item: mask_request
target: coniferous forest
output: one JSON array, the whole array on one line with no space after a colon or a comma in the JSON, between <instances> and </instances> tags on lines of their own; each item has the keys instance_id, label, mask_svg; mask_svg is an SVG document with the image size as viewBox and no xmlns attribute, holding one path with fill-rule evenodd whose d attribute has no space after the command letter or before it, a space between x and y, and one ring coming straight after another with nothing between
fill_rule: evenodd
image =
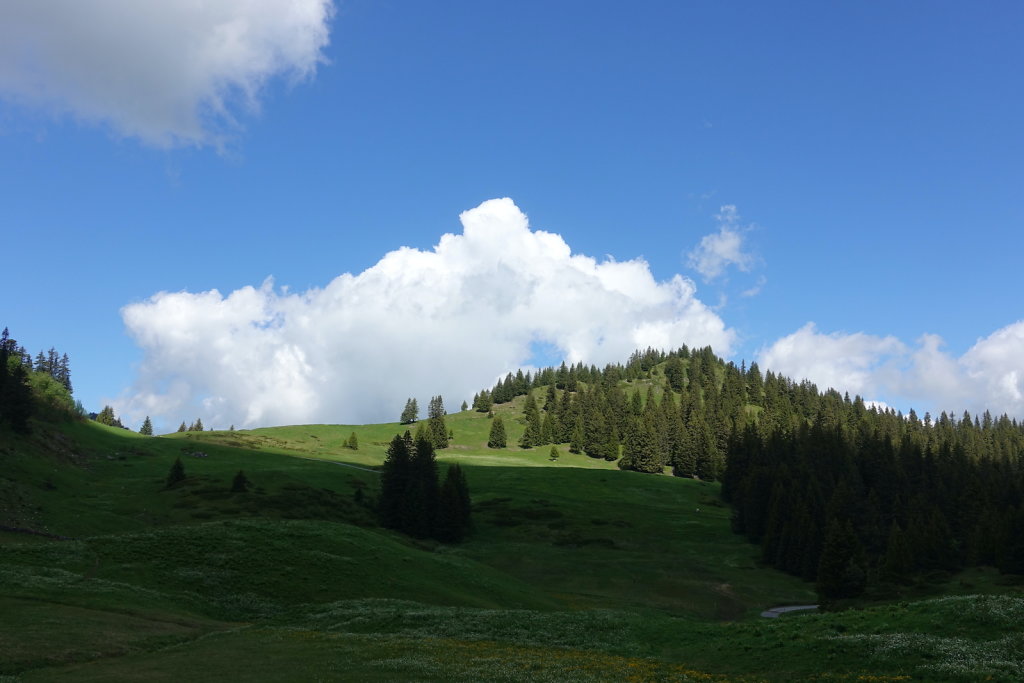
<instances>
[{"instance_id":1,"label":"coniferous forest","mask_svg":"<svg viewBox=\"0 0 1024 683\"><path fill-rule=\"evenodd\" d=\"M608 365L602 370L580 364L511 375L474 397L474 405L502 404L526 393L522 447L569 442L571 451L617 461L619 468L659 474L668 466L676 476L722 481L722 498L733 506L733 530L760 546L764 563L816 583L822 601L856 597L870 591L881 596L920 577L942 575L972 566L994 566L1006 573L1024 573L1024 426L1005 415L920 416L867 406L863 400L760 370L756 363L738 367L715 356L710 348L684 348L668 353L651 349L635 352L626 365ZM645 393L622 386L640 378L651 380Z\"/></svg>"},{"instance_id":2,"label":"coniferous forest","mask_svg":"<svg viewBox=\"0 0 1024 683\"><path fill-rule=\"evenodd\" d=\"M24 433L30 430L30 418L37 415L54 416L80 415L85 411L73 401L69 357L65 354L59 354L52 346L47 353L40 351L35 359L11 336L6 326L0 334L0 425L5 423L17 432Z\"/></svg>"}]
</instances>

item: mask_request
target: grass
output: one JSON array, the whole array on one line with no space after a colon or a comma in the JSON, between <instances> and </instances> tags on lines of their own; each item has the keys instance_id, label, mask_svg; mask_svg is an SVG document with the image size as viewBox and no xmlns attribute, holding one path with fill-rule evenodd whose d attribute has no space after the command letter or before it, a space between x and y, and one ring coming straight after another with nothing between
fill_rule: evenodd
<instances>
[{"instance_id":1,"label":"grass","mask_svg":"<svg viewBox=\"0 0 1024 683\"><path fill-rule=\"evenodd\" d=\"M399 425L311 425L240 431L185 433L149 438L91 423L38 427L30 438L12 437L0 441L0 525L74 538L68 540L0 531L0 680L218 680L749 680L835 679L918 680L1021 680L1024 647L1016 625L1024 622L1021 590L990 570L973 570L939 587L921 587L920 599L828 614L795 614L768 621L756 616L767 606L815 601L812 586L758 564L757 550L729 531L729 514L712 483L618 471L614 464L566 452L551 462L547 449L486 449L490 422L484 414L465 412L447 416L456 440L438 459L464 466L473 496L475 533L459 547L410 540L377 528L370 509L356 500L372 498L377 479L376 468ZM166 490L164 477L177 456L185 463L187 481ZM512 444L522 430L516 406L500 406ZM230 493L231 478L242 468L254 485L247 493ZM356 452L342 446L354 430L361 446Z\"/></svg>"}]
</instances>

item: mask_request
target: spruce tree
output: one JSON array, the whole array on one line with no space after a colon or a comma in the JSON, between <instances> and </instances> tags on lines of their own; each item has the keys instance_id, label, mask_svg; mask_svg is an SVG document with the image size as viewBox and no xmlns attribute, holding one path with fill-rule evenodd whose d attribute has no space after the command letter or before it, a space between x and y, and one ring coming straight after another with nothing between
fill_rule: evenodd
<instances>
[{"instance_id":1,"label":"spruce tree","mask_svg":"<svg viewBox=\"0 0 1024 683\"><path fill-rule=\"evenodd\" d=\"M415 443L410 462L410 479L406 494L406 502L404 508L403 531L408 534L417 538L425 538L432 537L435 529L439 491L434 443L427 439L420 439Z\"/></svg>"},{"instance_id":2,"label":"spruce tree","mask_svg":"<svg viewBox=\"0 0 1024 683\"><path fill-rule=\"evenodd\" d=\"M519 442L519 446L523 448L530 448L536 445L541 445L542 441L542 426L536 402L531 392L527 394L526 401L524 407L524 414L526 425L522 436Z\"/></svg>"},{"instance_id":3,"label":"spruce tree","mask_svg":"<svg viewBox=\"0 0 1024 683\"><path fill-rule=\"evenodd\" d=\"M109 426L114 426L116 419L114 411L112 407L108 405L105 405L96 418L96 422Z\"/></svg>"},{"instance_id":4,"label":"spruce tree","mask_svg":"<svg viewBox=\"0 0 1024 683\"><path fill-rule=\"evenodd\" d=\"M578 418L575 422L570 439L569 453L579 454L583 452L584 444L584 431L582 418Z\"/></svg>"},{"instance_id":5,"label":"spruce tree","mask_svg":"<svg viewBox=\"0 0 1024 683\"><path fill-rule=\"evenodd\" d=\"M378 501L378 516L383 527L403 531L403 522L409 516L405 511L407 503L406 496L411 480L411 462L413 446L413 438L408 430L403 436L395 435L387 449L385 461L382 466L380 481L380 493Z\"/></svg>"},{"instance_id":6,"label":"spruce tree","mask_svg":"<svg viewBox=\"0 0 1024 683\"><path fill-rule=\"evenodd\" d=\"M16 345L16 341L8 339L6 327L0 346L0 424L7 422L14 431L21 433L30 433L29 421L35 406L25 365L17 361L11 350Z\"/></svg>"},{"instance_id":7,"label":"spruce tree","mask_svg":"<svg viewBox=\"0 0 1024 683\"><path fill-rule=\"evenodd\" d=\"M903 583L909 578L913 567L912 558L903 533L899 525L894 521L891 526L887 542L883 565L884 574L889 580L899 583Z\"/></svg>"},{"instance_id":8,"label":"spruce tree","mask_svg":"<svg viewBox=\"0 0 1024 683\"><path fill-rule=\"evenodd\" d=\"M506 448L507 442L505 429L502 419L500 415L493 418L489 434L487 446L495 449L502 448Z\"/></svg>"},{"instance_id":9,"label":"spruce tree","mask_svg":"<svg viewBox=\"0 0 1024 683\"><path fill-rule=\"evenodd\" d=\"M555 432L553 412L546 412L542 422L541 433L541 438L538 445L542 445L546 444L555 443Z\"/></svg>"},{"instance_id":10,"label":"spruce tree","mask_svg":"<svg viewBox=\"0 0 1024 683\"><path fill-rule=\"evenodd\" d=\"M410 424L415 423L418 419L418 408L416 399L412 398L408 398L400 417L400 424Z\"/></svg>"},{"instance_id":11,"label":"spruce tree","mask_svg":"<svg viewBox=\"0 0 1024 683\"><path fill-rule=\"evenodd\" d=\"M140 434L142 435L153 436L153 429L151 421L149 416L146 416L144 422L139 431Z\"/></svg>"},{"instance_id":12,"label":"spruce tree","mask_svg":"<svg viewBox=\"0 0 1024 683\"><path fill-rule=\"evenodd\" d=\"M474 398L473 407L477 412L488 412L491 410L493 403L490 390L484 389Z\"/></svg>"},{"instance_id":13,"label":"spruce tree","mask_svg":"<svg viewBox=\"0 0 1024 683\"><path fill-rule=\"evenodd\" d=\"M818 567L816 589L822 601L828 603L838 599L853 598L863 593L867 578L867 569L863 549L852 528L849 521L843 521L833 518L829 525Z\"/></svg>"},{"instance_id":14,"label":"spruce tree","mask_svg":"<svg viewBox=\"0 0 1024 683\"><path fill-rule=\"evenodd\" d=\"M549 461L553 462L558 460L559 456L559 452L556 446L552 444L549 454Z\"/></svg>"},{"instance_id":15,"label":"spruce tree","mask_svg":"<svg viewBox=\"0 0 1024 683\"><path fill-rule=\"evenodd\" d=\"M658 456L656 438L646 421L637 417L632 422L627 432L623 447L623 453L619 463L619 468L649 473L657 473L663 470Z\"/></svg>"},{"instance_id":16,"label":"spruce tree","mask_svg":"<svg viewBox=\"0 0 1024 683\"><path fill-rule=\"evenodd\" d=\"M345 447L354 450L358 450L359 446L357 437L355 432L352 432L350 436L345 443Z\"/></svg>"},{"instance_id":17,"label":"spruce tree","mask_svg":"<svg viewBox=\"0 0 1024 683\"><path fill-rule=\"evenodd\" d=\"M167 476L165 488L170 488L183 481L186 479L185 469L179 456L172 465Z\"/></svg>"},{"instance_id":18,"label":"spruce tree","mask_svg":"<svg viewBox=\"0 0 1024 683\"><path fill-rule=\"evenodd\" d=\"M438 492L437 518L433 536L438 540L446 542L457 542L462 540L470 529L470 503L469 494L464 475L459 465L453 465L448 468L445 479Z\"/></svg>"},{"instance_id":19,"label":"spruce tree","mask_svg":"<svg viewBox=\"0 0 1024 683\"><path fill-rule=\"evenodd\" d=\"M177 430L177 432L186 432L188 429L184 421L182 421L182 422Z\"/></svg>"},{"instance_id":20,"label":"spruce tree","mask_svg":"<svg viewBox=\"0 0 1024 683\"><path fill-rule=\"evenodd\" d=\"M431 442L436 449L443 449L448 447L449 441L449 432L444 420L446 412L444 408L442 396L438 396L432 397L428 409L428 425Z\"/></svg>"},{"instance_id":21,"label":"spruce tree","mask_svg":"<svg viewBox=\"0 0 1024 683\"><path fill-rule=\"evenodd\" d=\"M250 483L242 470L240 469L233 479L231 489L232 492L239 493L247 492L249 487Z\"/></svg>"}]
</instances>

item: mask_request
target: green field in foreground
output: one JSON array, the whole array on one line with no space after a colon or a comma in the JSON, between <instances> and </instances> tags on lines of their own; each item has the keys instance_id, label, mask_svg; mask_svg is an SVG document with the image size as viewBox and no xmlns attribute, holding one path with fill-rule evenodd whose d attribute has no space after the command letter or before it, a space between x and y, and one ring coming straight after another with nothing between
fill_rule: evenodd
<instances>
[{"instance_id":1,"label":"green field in foreground","mask_svg":"<svg viewBox=\"0 0 1024 683\"><path fill-rule=\"evenodd\" d=\"M790 680L798 677L854 680L863 675L931 680L1024 679L1024 601L1018 588L991 570L976 570L921 590L941 595L830 614L796 614L769 621L757 615L768 606L814 602L813 586L758 564L758 549L732 533L716 484L620 471L610 463L568 453L564 444L554 462L547 448L488 450L486 415L466 412L447 416L456 440L438 459L463 465L474 501L474 534L460 546L413 541L377 528L368 504L375 492L377 473L387 443L402 427L395 424L356 426L309 425L245 431L186 433L150 438L90 423L37 428L32 437L5 439L0 449L6 472L0 482L0 523L72 538L66 540L0 531L0 676L0 680ZM181 456L189 479L180 487L164 491L163 482L174 458ZM242 468L254 485L248 493L230 493L231 478ZM519 437L515 407L502 406L511 444ZM341 445L354 430L361 446L356 452Z\"/></svg>"}]
</instances>

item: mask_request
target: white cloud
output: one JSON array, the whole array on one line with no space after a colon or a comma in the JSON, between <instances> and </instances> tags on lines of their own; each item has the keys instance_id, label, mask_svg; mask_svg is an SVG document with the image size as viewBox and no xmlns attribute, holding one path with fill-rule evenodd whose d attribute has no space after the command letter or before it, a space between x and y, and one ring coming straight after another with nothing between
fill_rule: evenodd
<instances>
[{"instance_id":1,"label":"white cloud","mask_svg":"<svg viewBox=\"0 0 1024 683\"><path fill-rule=\"evenodd\" d=\"M762 367L798 380L806 378L816 383L823 390L830 387L860 395L872 394L876 378L886 372L886 362L905 353L905 346L894 337L878 337L861 333L851 334L821 334L812 323L807 323L797 331L776 341L773 345L758 354L758 363Z\"/></svg>"},{"instance_id":2,"label":"white cloud","mask_svg":"<svg viewBox=\"0 0 1024 683\"><path fill-rule=\"evenodd\" d=\"M644 260L614 261L573 254L560 235L529 229L526 217L510 199L490 200L461 215L463 234L445 234L431 252L400 247L360 274L342 274L324 287L294 294L276 290L268 279L260 288L244 287L223 297L218 291L162 293L122 309L124 323L144 353L136 384L115 406L134 420L146 414L164 417L169 425L201 415L205 423L220 426L319 422L395 421L406 398L415 395L424 406L428 397L441 392L451 409L505 372L527 362L536 341L550 343L563 351L567 362L620 363L637 347L713 346L719 353L730 354L735 334L696 297L693 282L678 275L666 281L656 282Z\"/></svg>"},{"instance_id":3,"label":"white cloud","mask_svg":"<svg viewBox=\"0 0 1024 683\"><path fill-rule=\"evenodd\" d=\"M329 41L329 21L333 13L333 0L221 0L154 2L131 0L36 0L0 3L0 94L18 102L76 116L88 122L109 124L116 132L157 146L221 144L237 127L237 113L257 110L261 88L271 78L282 75L294 80L310 77L323 59L322 51Z\"/></svg>"},{"instance_id":4,"label":"white cloud","mask_svg":"<svg viewBox=\"0 0 1024 683\"><path fill-rule=\"evenodd\" d=\"M689 265L700 273L706 281L714 280L723 274L732 265L745 272L750 271L755 258L749 253L743 251L743 238L742 229L739 224L740 217L735 206L727 205L720 208L720 212L716 217L720 225L718 232L704 236L697 247L688 254Z\"/></svg>"},{"instance_id":5,"label":"white cloud","mask_svg":"<svg viewBox=\"0 0 1024 683\"><path fill-rule=\"evenodd\" d=\"M936 335L923 335L912 348L893 337L880 337L864 334L820 334L810 322L796 332L780 339L758 354L758 363L765 369L770 369L796 379L808 378L822 389L830 387L871 398L885 396L889 404L897 403L905 411L914 406L919 412L944 410L959 415L964 409L976 414L986 409L997 415L1004 413L1024 419L1024 321L1017 321L981 339L962 356L956 357L942 349L942 339Z\"/></svg>"}]
</instances>

